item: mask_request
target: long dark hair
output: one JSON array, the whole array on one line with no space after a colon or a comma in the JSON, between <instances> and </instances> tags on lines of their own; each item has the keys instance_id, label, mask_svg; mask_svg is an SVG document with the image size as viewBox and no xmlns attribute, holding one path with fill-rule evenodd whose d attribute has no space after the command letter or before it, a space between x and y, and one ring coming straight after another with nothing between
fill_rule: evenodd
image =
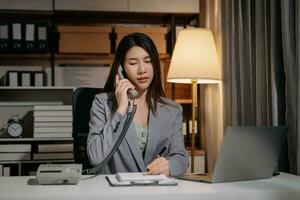
<instances>
[{"instance_id":1,"label":"long dark hair","mask_svg":"<svg viewBox=\"0 0 300 200\"><path fill-rule=\"evenodd\" d=\"M157 102L165 103L161 97L166 97L162 87L161 78L161 72L159 56L155 45L151 38L145 34L136 32L125 36L120 42L116 51L114 60L108 77L105 84L103 92L115 92L115 79L119 66L121 65L124 67L125 56L128 50L134 46L138 46L142 48L149 54L153 68L153 79L151 83L148 88L147 92L146 101L150 109L154 113L156 113L157 107ZM153 98L154 105L152 105L151 98ZM126 77L125 70L122 71L124 72ZM116 100L115 103L116 104Z\"/></svg>"}]
</instances>

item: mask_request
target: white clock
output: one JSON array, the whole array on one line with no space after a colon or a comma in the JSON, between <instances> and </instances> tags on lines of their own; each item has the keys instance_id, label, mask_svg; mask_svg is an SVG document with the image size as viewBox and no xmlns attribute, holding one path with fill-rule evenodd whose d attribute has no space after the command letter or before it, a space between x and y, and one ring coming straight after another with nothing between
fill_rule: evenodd
<instances>
[{"instance_id":1,"label":"white clock","mask_svg":"<svg viewBox=\"0 0 300 200\"><path fill-rule=\"evenodd\" d=\"M7 132L10 136L15 137L19 137L23 134L24 128L23 129L23 124L22 120L18 120L12 119L8 121Z\"/></svg>"}]
</instances>

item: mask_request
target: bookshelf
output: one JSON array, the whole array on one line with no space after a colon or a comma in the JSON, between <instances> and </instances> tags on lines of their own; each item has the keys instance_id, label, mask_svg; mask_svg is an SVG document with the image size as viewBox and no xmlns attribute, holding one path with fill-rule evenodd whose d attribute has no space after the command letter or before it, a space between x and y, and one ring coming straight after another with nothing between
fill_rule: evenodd
<instances>
[{"instance_id":1,"label":"bookshelf","mask_svg":"<svg viewBox=\"0 0 300 200\"><path fill-rule=\"evenodd\" d=\"M60 105L72 105L72 96L74 88L72 87L0 87L0 128L6 128L8 119L9 119L16 115L24 121L23 130L24 128L23 134L17 138L10 137L3 131L0 138L0 167L5 174L1 174L14 176L23 175L33 175L39 164L44 163L53 162L70 163L74 162L73 149L73 139L70 131L70 137L57 137L39 138L34 136L34 107L37 105L47 105L51 104ZM48 152L40 152L38 148L42 145L54 145L54 147L66 146L68 149L58 153L52 150ZM55 159L56 156L61 159ZM37 157L41 155L45 157Z\"/></svg>"},{"instance_id":2,"label":"bookshelf","mask_svg":"<svg viewBox=\"0 0 300 200\"><path fill-rule=\"evenodd\" d=\"M68 158L60 159L35 159L34 155L38 153L38 149L39 145L63 145L67 144L72 145L73 138L16 138L18 139L12 138L0 138L0 169L2 168L2 176L18 176L31 175L35 175L35 171L36 171L39 164L46 163L73 163L74 161L73 156ZM15 149L7 151L7 150L3 150L3 146L6 149L8 145ZM19 147L29 147L31 151L26 151ZM70 156L74 154L70 150L66 156ZM3 156L9 156L9 160L4 160ZM6 168L5 174L3 169ZM52 151L51 155L55 155ZM12 159L18 157L14 160Z\"/></svg>"},{"instance_id":3,"label":"bookshelf","mask_svg":"<svg viewBox=\"0 0 300 200\"><path fill-rule=\"evenodd\" d=\"M64 1L56 0L44 0L47 10L44 6L31 9L26 6L22 10L22 6L17 5L7 8L0 5L0 18L15 21L21 20L22 22L43 20L51 22L51 29L49 33L49 42L50 47L49 51L44 53L19 51L15 52L0 52L0 78L4 76L6 70L44 70L47 74L47 82L45 87L14 87L6 86L0 81L0 106L0 114L5 109L12 108L11 110L21 110L21 112L29 112L33 109L29 102L44 101L62 101L64 105L72 105L72 93L75 88L81 86L82 82L69 81L71 75L70 71L82 68L92 74L96 68L104 74L107 73L114 57L115 44L116 36L113 28L120 25L134 27L138 26L145 27L167 27L166 44L167 52L159 54L165 77L169 66L171 57L172 45L175 40L175 33L176 25L182 26L197 23L199 15L199 1L192 0L184 1L184 6L180 5L174 5L181 1L172 4L172 11L167 2L161 1L155 1L155 5L160 2L160 6L152 7L152 10L145 10L145 6L141 5L137 2L132 4L133 1L120 4L121 10L112 5L108 8L99 6L92 7L94 0L86 2L84 8L80 5L82 1L76 1L72 4L65 4ZM111 49L109 53L60 53L58 43L59 35L57 28L61 25L91 25L112 26L112 31L110 34ZM72 138L32 138L32 129L20 138L0 138L0 144L21 144L23 143L32 145L33 151L39 143L72 143ZM191 101L190 89L188 86L176 85L176 101L182 105L184 109L184 115L188 117L190 113ZM24 165L30 172L30 164L37 163L40 161L28 160L24 161L10 161L9 163L18 163L18 175L22 175L27 173L22 169ZM172 97L171 88L165 80L164 85L168 97ZM0 125L5 125L8 115L1 114L0 117ZM51 162L59 162L64 160L51 160ZM104 2L98 0L97 6ZM102 81L97 87L104 85ZM67 160L63 162L69 162L73 160ZM181 8L176 11L175 7ZM13 104L18 102L18 106ZM96 85L89 85L93 87ZM5 107L4 102L7 103Z\"/></svg>"}]
</instances>

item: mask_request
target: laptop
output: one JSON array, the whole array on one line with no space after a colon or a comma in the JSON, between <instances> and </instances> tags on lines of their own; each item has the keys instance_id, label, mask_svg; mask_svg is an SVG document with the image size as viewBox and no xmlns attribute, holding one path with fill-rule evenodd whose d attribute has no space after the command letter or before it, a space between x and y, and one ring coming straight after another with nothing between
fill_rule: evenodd
<instances>
[{"instance_id":1,"label":"laptop","mask_svg":"<svg viewBox=\"0 0 300 200\"><path fill-rule=\"evenodd\" d=\"M188 173L175 178L186 180L198 181L212 183L220 183L225 182L240 181L271 178L277 166L279 157L283 146L283 143L286 139L286 127L230 127L226 129L223 143L220 150L219 156L216 163L213 174L208 175Z\"/></svg>"}]
</instances>

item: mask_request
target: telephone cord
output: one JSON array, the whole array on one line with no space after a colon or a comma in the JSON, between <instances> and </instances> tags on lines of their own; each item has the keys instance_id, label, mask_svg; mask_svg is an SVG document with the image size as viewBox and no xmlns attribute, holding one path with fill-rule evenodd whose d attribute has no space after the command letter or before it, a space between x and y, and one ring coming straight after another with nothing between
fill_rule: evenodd
<instances>
[{"instance_id":1,"label":"telephone cord","mask_svg":"<svg viewBox=\"0 0 300 200\"><path fill-rule=\"evenodd\" d=\"M109 153L96 167L88 169L83 170L82 174L96 174L93 176L88 178L96 177L95 176L99 175L98 173L102 168L112 157L122 142L125 137L131 123L133 119L137 109L137 105L133 102L130 104L129 102L129 107L126 119L125 120L124 125L121 132L119 137L114 145L112 149Z\"/></svg>"}]
</instances>

